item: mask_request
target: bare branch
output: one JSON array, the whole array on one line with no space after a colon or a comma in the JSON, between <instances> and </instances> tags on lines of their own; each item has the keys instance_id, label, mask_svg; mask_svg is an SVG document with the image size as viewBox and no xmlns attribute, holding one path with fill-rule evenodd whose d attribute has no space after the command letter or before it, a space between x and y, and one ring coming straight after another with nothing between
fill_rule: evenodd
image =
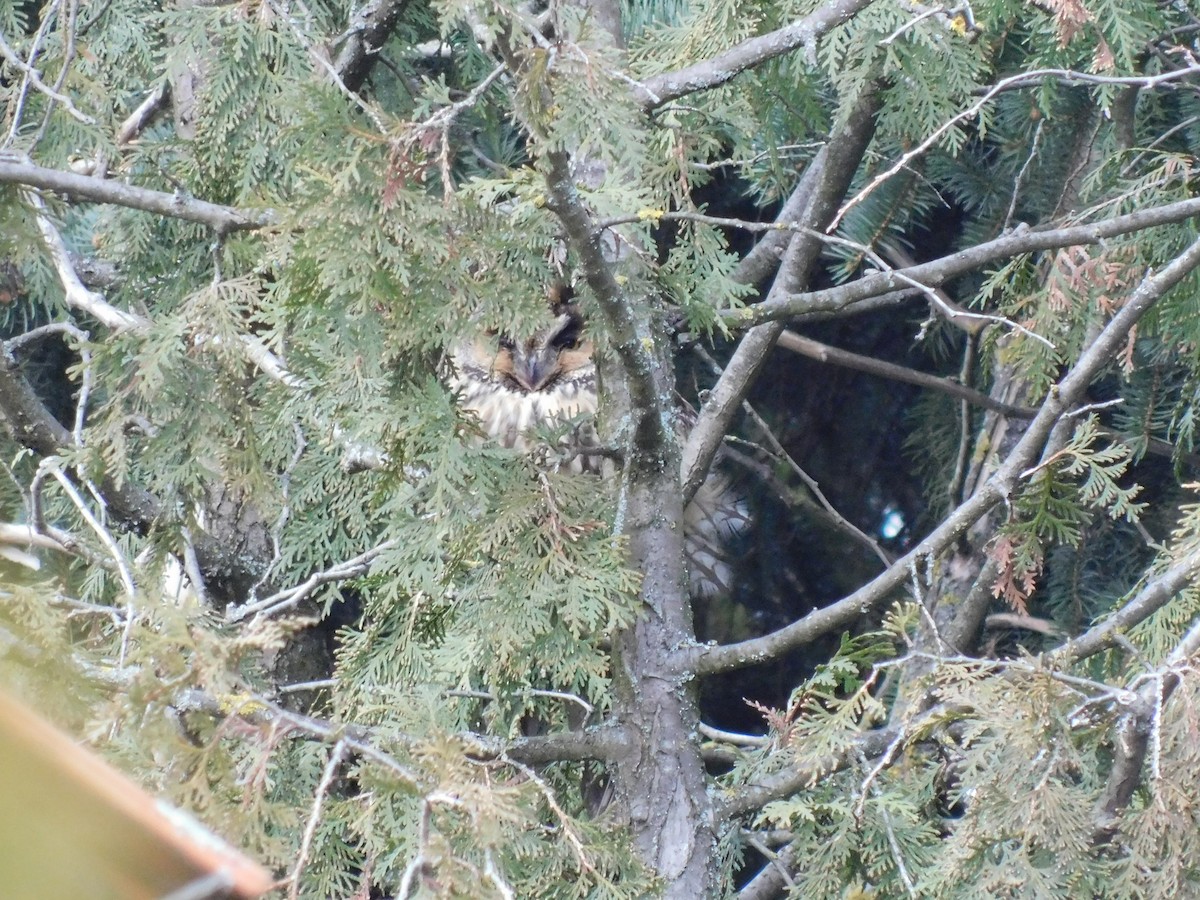
<instances>
[{"instance_id":1,"label":"bare branch","mask_svg":"<svg viewBox=\"0 0 1200 900\"><path fill-rule=\"evenodd\" d=\"M176 193L168 193L135 186L112 180L94 178L42 167L0 153L0 183L15 183L63 194L78 200L116 205L206 225L221 234L244 230L254 230L274 223L278 220L273 210L251 211L222 206Z\"/></svg>"},{"instance_id":2,"label":"bare branch","mask_svg":"<svg viewBox=\"0 0 1200 900\"><path fill-rule=\"evenodd\" d=\"M558 152L549 154L550 171L547 178L548 197L547 206L562 221L572 248L580 258L581 267L590 287L598 302L610 335L613 349L627 378L635 421L633 425L634 445L638 450L652 454L669 443L672 437L668 432L668 400L659 389L655 373L658 364L646 343L653 344L651 336L640 334L638 324L601 246L601 232L585 206L571 178L567 156Z\"/></svg>"},{"instance_id":3,"label":"bare branch","mask_svg":"<svg viewBox=\"0 0 1200 900\"><path fill-rule=\"evenodd\" d=\"M759 873L738 892L735 900L775 900L783 895L784 891L793 883L789 870L796 864L796 849L794 843L771 856L763 855L768 861Z\"/></svg>"},{"instance_id":4,"label":"bare branch","mask_svg":"<svg viewBox=\"0 0 1200 900\"><path fill-rule=\"evenodd\" d=\"M753 747L760 748L768 745L771 740L767 736L735 733L723 730L701 723L698 727L699 734L707 740L730 744L741 747Z\"/></svg>"},{"instance_id":5,"label":"bare branch","mask_svg":"<svg viewBox=\"0 0 1200 900\"><path fill-rule=\"evenodd\" d=\"M86 125L96 125L96 120L92 117L81 112L73 103L69 97L50 87L42 81L38 72L31 66L24 62L0 33L0 56L6 60L15 68L23 73L25 77L34 88L52 100L62 104L67 111L72 117Z\"/></svg>"},{"instance_id":6,"label":"bare branch","mask_svg":"<svg viewBox=\"0 0 1200 900\"><path fill-rule=\"evenodd\" d=\"M1002 402L951 379L939 377L881 360L832 347L799 335L791 331L784 331L779 337L779 346L820 362L831 364L930 389L964 400L974 405L1016 418L1029 419L1036 415L1037 409L1015 406Z\"/></svg>"},{"instance_id":7,"label":"bare branch","mask_svg":"<svg viewBox=\"0 0 1200 900\"><path fill-rule=\"evenodd\" d=\"M1093 840L1098 843L1104 843L1111 839L1119 825L1119 816L1128 805L1141 779L1141 773L1147 754L1151 751L1150 740L1156 733L1163 707L1180 683L1181 670L1200 649L1200 620L1197 620L1181 639L1160 669L1140 678L1145 682L1137 691L1136 700L1126 704L1126 710L1117 723L1114 736L1114 758L1106 787L1096 806Z\"/></svg>"},{"instance_id":8,"label":"bare branch","mask_svg":"<svg viewBox=\"0 0 1200 900\"><path fill-rule=\"evenodd\" d=\"M268 617L293 608L309 596L322 585L359 577L367 573L373 560L397 544L397 540L388 540L355 557L313 574L301 584L277 592L263 599L240 605L231 605L226 612L226 619L230 622L242 621L249 616Z\"/></svg>"},{"instance_id":9,"label":"bare branch","mask_svg":"<svg viewBox=\"0 0 1200 900\"><path fill-rule=\"evenodd\" d=\"M288 891L289 900L295 900L299 897L300 877L307 862L317 827L320 821L321 810L325 799L331 789L333 781L345 758L348 747L345 739L340 739L335 743L315 792L313 805L306 825L295 865L289 879L290 883Z\"/></svg>"},{"instance_id":10,"label":"bare branch","mask_svg":"<svg viewBox=\"0 0 1200 900\"><path fill-rule=\"evenodd\" d=\"M1052 388L1029 428L991 478L972 496L951 513L926 538L883 573L852 594L771 634L730 645L689 649L678 654L678 663L685 669L702 675L762 663L828 632L844 626L884 600L907 581L910 568L927 559L935 559L995 504L1012 493L1022 472L1037 460L1046 440L1061 416L1081 400L1089 384L1112 360L1134 325L1162 296L1200 265L1200 240L1196 241L1157 274L1148 274L1132 292L1121 309L1082 354L1074 367Z\"/></svg>"},{"instance_id":11,"label":"bare branch","mask_svg":"<svg viewBox=\"0 0 1200 900\"><path fill-rule=\"evenodd\" d=\"M1153 579L1119 609L1083 634L1068 640L1047 655L1048 662L1055 663L1080 660L1115 646L1118 636L1162 608L1182 590L1194 582L1200 571L1200 548L1196 548L1181 560Z\"/></svg>"},{"instance_id":12,"label":"bare branch","mask_svg":"<svg viewBox=\"0 0 1200 900\"><path fill-rule=\"evenodd\" d=\"M1200 199L1187 199L1094 223L1061 227L1019 228L1010 233L959 252L926 263L885 272L875 272L843 285L818 291L792 294L769 299L752 307L722 313L722 319L730 328L742 328L813 312L841 310L863 300L912 286L904 277L928 287L937 286L995 260L1040 251L1072 246L1098 244L1111 237L1182 221L1200 215Z\"/></svg>"},{"instance_id":13,"label":"bare branch","mask_svg":"<svg viewBox=\"0 0 1200 900\"><path fill-rule=\"evenodd\" d=\"M771 449L769 455L786 464L807 488L834 526L865 546L881 561L884 567L891 565L892 559L877 542L842 515L828 499L820 488L819 483L806 472L787 451L767 423L747 400L742 402L742 408L762 433ZM695 346L696 353L709 364L719 376L721 372L715 361L703 348Z\"/></svg>"},{"instance_id":14,"label":"bare branch","mask_svg":"<svg viewBox=\"0 0 1200 900\"><path fill-rule=\"evenodd\" d=\"M830 231L834 230L849 211L861 202L881 184L906 168L911 161L926 152L957 124L974 117L995 97L1003 92L1052 78L1070 84L1087 84L1133 86L1145 88L1180 80L1200 71L1199 64L1150 76L1134 77L1117 77L1096 75L1063 69L1040 69L1014 75L996 82L979 100L938 127L923 141L902 155L896 163L875 177L840 209L829 226Z\"/></svg>"},{"instance_id":15,"label":"bare branch","mask_svg":"<svg viewBox=\"0 0 1200 900\"><path fill-rule=\"evenodd\" d=\"M652 109L691 93L723 85L741 73L799 48L804 48L810 55L815 55L815 43L833 28L847 21L875 0L831 0L808 16L778 30L746 40L715 57L678 70L651 77L635 90L635 97L644 109Z\"/></svg>"},{"instance_id":16,"label":"bare branch","mask_svg":"<svg viewBox=\"0 0 1200 900\"><path fill-rule=\"evenodd\" d=\"M72 434L52 416L20 371L10 347L0 344L0 418L16 442L41 457L60 457L73 446ZM127 481L118 486L109 479L102 479L95 490L103 499L108 512L126 527L142 534L167 519L162 503L156 497ZM195 552L200 564L206 572L231 577L254 574L262 565L260 561L225 546L208 535L196 535Z\"/></svg>"},{"instance_id":17,"label":"bare branch","mask_svg":"<svg viewBox=\"0 0 1200 900\"><path fill-rule=\"evenodd\" d=\"M767 357L783 328L781 323L773 322L750 330L742 339L701 411L684 449L681 465L681 478L685 502L689 501L703 482L718 448L746 394L766 362ZM810 188L797 188L795 195L804 197L805 203L797 221L807 229L821 230L847 189L874 132L874 117L879 103L878 92L872 90L861 98L841 131L834 135L806 170L803 179L811 184ZM806 231L792 235L783 269L777 277L770 296L792 290L807 279L820 254L821 242Z\"/></svg>"},{"instance_id":18,"label":"bare branch","mask_svg":"<svg viewBox=\"0 0 1200 900\"><path fill-rule=\"evenodd\" d=\"M64 290L66 302L72 307L82 310L106 326L118 331L130 328L147 328L150 323L141 317L117 309L108 304L101 295L86 288L77 275L72 257L56 227L50 219L44 200L35 192L31 190L23 192L36 212L36 220Z\"/></svg>"},{"instance_id":19,"label":"bare branch","mask_svg":"<svg viewBox=\"0 0 1200 900\"><path fill-rule=\"evenodd\" d=\"M853 764L861 757L873 758L886 752L902 732L899 727L865 732L857 737L844 749L815 764L807 766L788 766L752 784L741 786L719 801L715 814L720 818L729 819L755 812L767 803L790 795L814 783L819 779L846 768Z\"/></svg>"},{"instance_id":20,"label":"bare branch","mask_svg":"<svg viewBox=\"0 0 1200 900\"><path fill-rule=\"evenodd\" d=\"M333 84L370 119L380 133L385 134L387 130L382 112L344 82L340 72L330 61L324 48L316 45L308 36L291 13L290 7L284 8L271 0L265 0L278 17L289 25L297 39L308 53L310 58L328 74Z\"/></svg>"},{"instance_id":21,"label":"bare branch","mask_svg":"<svg viewBox=\"0 0 1200 900\"><path fill-rule=\"evenodd\" d=\"M117 132L117 146L122 147L136 139L167 104L169 93L168 82L164 80L158 87L150 91L142 102L122 123Z\"/></svg>"},{"instance_id":22,"label":"bare branch","mask_svg":"<svg viewBox=\"0 0 1200 900\"><path fill-rule=\"evenodd\" d=\"M394 30L409 0L372 0L355 13L352 23L344 36L344 40L335 60L334 68L340 79L350 91L357 92L362 86L378 58L383 46Z\"/></svg>"}]
</instances>

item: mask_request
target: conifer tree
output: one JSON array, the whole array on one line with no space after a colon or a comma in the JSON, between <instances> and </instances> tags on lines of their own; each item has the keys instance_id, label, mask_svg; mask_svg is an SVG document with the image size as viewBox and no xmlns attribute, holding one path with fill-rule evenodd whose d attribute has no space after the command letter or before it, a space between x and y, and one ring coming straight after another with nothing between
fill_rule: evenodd
<instances>
[{"instance_id":1,"label":"conifer tree","mask_svg":"<svg viewBox=\"0 0 1200 900\"><path fill-rule=\"evenodd\" d=\"M885 0L585 0L575 3L385 0L29 0L0 6L0 298L3 308L0 626L3 680L118 764L277 871L286 897L1183 897L1200 880L1198 702L1200 507L1195 498L1200 329L1195 156L1200 135L1200 18L1185 4L1130 0L987 0L951 8ZM464 339L530 334L546 323L548 294L567 284L585 318L600 373L595 453L611 474L580 474L575 421L537 428L526 453L489 443L448 384L449 356ZM725 596L690 597L683 510L718 469L750 510L751 526L725 535L735 577Z\"/></svg>"}]
</instances>

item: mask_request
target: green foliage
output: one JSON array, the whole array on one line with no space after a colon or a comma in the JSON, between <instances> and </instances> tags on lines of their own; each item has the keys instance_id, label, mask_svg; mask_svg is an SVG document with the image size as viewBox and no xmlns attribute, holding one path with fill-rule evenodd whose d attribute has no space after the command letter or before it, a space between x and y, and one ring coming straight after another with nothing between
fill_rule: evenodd
<instances>
[{"instance_id":1,"label":"green foliage","mask_svg":"<svg viewBox=\"0 0 1200 900\"><path fill-rule=\"evenodd\" d=\"M4 681L162 795L188 808L297 886L300 896L644 897L666 889L649 866L645 825L598 812L596 768L577 743L618 727L622 753L660 727L644 684L661 678L690 716L695 636L683 611L657 646L637 645L638 626L662 614L660 558L630 569L633 538L681 531L662 509L617 512L620 478L574 473L562 445L579 420L533 430L530 454L489 445L446 385L450 354L467 337L522 339L546 327L550 286L572 286L601 356L602 400L614 398L611 325L633 330L647 354L669 344L639 329L663 321L704 339L735 337L733 314L757 298L738 262L763 231L705 217L768 220L867 94L879 97L870 149L857 169L837 230L807 284L780 284L782 294L816 290L895 263L895 247L925 261L1022 227L1096 221L1194 196L1200 107L1194 87L1098 82L1091 75L1146 79L1176 64L1194 26L1183 4L990 0L949 12L873 3L827 34L677 101L645 109L638 87L820 10L817 0L630 0L618 49L585 4L403 3L365 82L353 91L331 79L362 2L185 4L113 0L90 4L0 4L0 36L40 72L41 90L5 55L0 65L2 157L176 197L167 214L0 185L0 309L8 338L50 322L73 327L6 344L5 373L29 379L70 435L56 454L29 451L20 427L3 438L2 525L35 525L44 541L0 555L0 668ZM696 829L719 832L709 882L728 892L771 829L790 834L794 897L1184 896L1197 890L1196 678L1158 670L1200 616L1200 588L1189 584L1095 660L1027 658L1124 606L1162 572L1200 552L1200 507L1180 504L1181 475L1193 466L1200 384L1200 277L1193 272L1148 315L1080 402L1092 411L1046 439L1047 450L990 518L955 524L954 540L919 558L827 634L765 657L779 696L761 703L761 734L715 748L703 777L715 804L784 783L749 812ZM988 263L986 271L931 285L988 320L946 316L940 296L920 335L940 369L1013 403L1041 403L1150 272L1159 272L1196 238L1195 224L1175 224ZM965 467L984 480L1030 425L932 393L910 407L909 456L857 491L864 516L884 509L877 485L895 471L926 487L925 508L880 556L906 551L972 494ZM1130 691L1170 681L1176 692L1154 713L1153 756L1108 845L1094 835ZM814 559L795 561L777 610L747 581L723 607L749 630L818 622L837 604ZM961 579L967 591L990 593L1046 632L1009 646L938 643ZM595 223L587 240L621 260L615 298L595 295L587 244L568 247L549 181L562 153ZM233 206L267 225L219 234L180 212L194 199ZM112 267L90 295L75 294L45 236L59 230L75 264ZM802 432L810 421L783 382L774 420ZM690 732L680 746L637 747L648 767L700 749ZM162 87L171 104L122 137L122 124ZM519 754L547 735L568 747L550 762L526 763ZM1042 75L994 92L998 81L1053 67L1076 76ZM879 617L900 584L920 596ZM861 742L883 732L889 744L866 759ZM118 328L99 315L103 304L132 317ZM840 530L832 562L859 548ZM889 319L915 331L923 306ZM779 530L804 532L811 523L794 514ZM67 364L43 350L60 339Z\"/></svg>"}]
</instances>

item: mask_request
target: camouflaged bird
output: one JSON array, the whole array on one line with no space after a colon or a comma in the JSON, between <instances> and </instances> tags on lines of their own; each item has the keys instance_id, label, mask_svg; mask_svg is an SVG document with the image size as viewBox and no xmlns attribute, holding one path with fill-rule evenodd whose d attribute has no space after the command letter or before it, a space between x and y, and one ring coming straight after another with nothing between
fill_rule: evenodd
<instances>
[{"instance_id":1,"label":"camouflaged bird","mask_svg":"<svg viewBox=\"0 0 1200 900\"><path fill-rule=\"evenodd\" d=\"M478 416L483 432L503 446L523 451L532 449L531 431L537 427L573 423L569 440L581 449L599 446L592 420L597 408L596 372L591 341L585 336L583 319L571 302L557 302L552 306L553 323L522 341L506 335L492 336L481 335L456 345L451 354L450 386L459 394L462 407ZM727 478L714 471L699 489L684 513L685 542L692 595L708 597L728 594L733 581L728 546L750 523L743 504L730 488ZM572 472L612 474L613 463L602 455L576 454L570 464Z\"/></svg>"}]
</instances>

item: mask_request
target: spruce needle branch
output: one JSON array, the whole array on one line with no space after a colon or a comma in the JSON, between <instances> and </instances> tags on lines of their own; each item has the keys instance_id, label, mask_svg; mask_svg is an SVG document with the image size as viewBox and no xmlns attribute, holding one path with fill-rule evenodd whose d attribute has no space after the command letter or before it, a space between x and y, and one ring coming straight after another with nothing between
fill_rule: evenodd
<instances>
[{"instance_id":1,"label":"spruce needle branch","mask_svg":"<svg viewBox=\"0 0 1200 900\"><path fill-rule=\"evenodd\" d=\"M746 328L765 322L817 311L836 311L855 303L893 291L909 284L900 280L901 274L927 287L936 287L955 277L968 273L989 262L1018 255L1083 244L1098 244L1109 238L1167 224L1183 221L1200 215L1200 198L1192 198L1145 209L1093 223L1055 228L1046 226L1028 228L1023 225L997 238L928 262L889 271L875 272L845 284L817 291L790 294L770 299L754 306L720 313L721 317L730 328Z\"/></svg>"},{"instance_id":2,"label":"spruce needle branch","mask_svg":"<svg viewBox=\"0 0 1200 900\"><path fill-rule=\"evenodd\" d=\"M1118 77L1094 75L1061 68L1038 69L1004 78L987 90L977 101L936 128L927 138L905 153L890 167L876 176L839 210L826 230L833 231L849 211L859 204L883 183L907 167L912 160L922 155L958 124L974 117L993 99L1003 92L1051 78L1069 84L1119 85L1149 88L1179 80L1200 71L1200 64L1165 72L1156 75L1140 77Z\"/></svg>"},{"instance_id":3,"label":"spruce needle branch","mask_svg":"<svg viewBox=\"0 0 1200 900\"><path fill-rule=\"evenodd\" d=\"M1147 311L1200 264L1200 240L1196 241L1158 272L1147 275L1129 295L1122 307L1081 355L1075 365L1053 386L1025 433L998 468L976 493L950 513L933 531L883 573L853 593L774 632L734 644L712 647L691 647L676 654L680 667L697 674L710 674L765 662L832 630L839 629L882 602L905 583L910 566L936 558L963 535L982 515L1014 492L1020 476L1040 455L1047 439L1062 416L1079 403L1093 379L1111 363L1133 327Z\"/></svg>"}]
</instances>

